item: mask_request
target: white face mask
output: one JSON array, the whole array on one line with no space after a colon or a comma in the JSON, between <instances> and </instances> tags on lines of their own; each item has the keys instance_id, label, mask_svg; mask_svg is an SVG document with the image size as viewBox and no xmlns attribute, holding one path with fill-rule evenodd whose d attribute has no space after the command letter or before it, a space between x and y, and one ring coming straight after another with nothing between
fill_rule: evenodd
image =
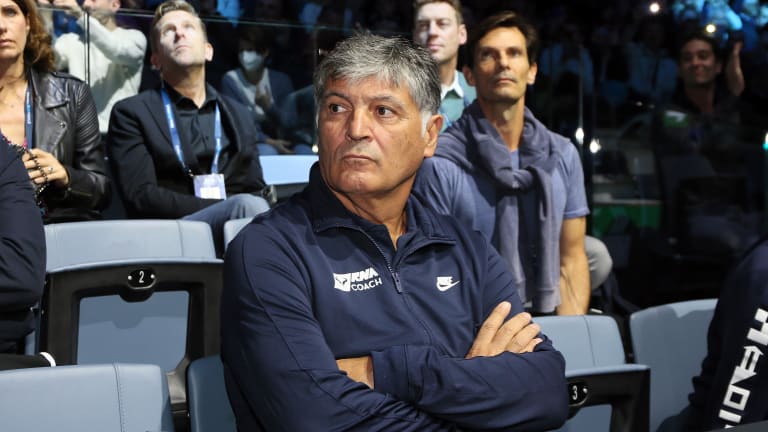
<instances>
[{"instance_id":1,"label":"white face mask","mask_svg":"<svg viewBox=\"0 0 768 432\"><path fill-rule=\"evenodd\" d=\"M252 71L258 69L262 67L265 59L266 58L255 51L251 50L244 50L239 52L239 61L243 68L247 71Z\"/></svg>"}]
</instances>

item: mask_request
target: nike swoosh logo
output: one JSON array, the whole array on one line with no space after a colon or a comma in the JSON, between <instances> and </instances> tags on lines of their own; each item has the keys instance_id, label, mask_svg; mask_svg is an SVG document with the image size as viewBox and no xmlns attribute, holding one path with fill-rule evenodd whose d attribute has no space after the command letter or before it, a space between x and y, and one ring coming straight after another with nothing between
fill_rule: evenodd
<instances>
[{"instance_id":1,"label":"nike swoosh logo","mask_svg":"<svg viewBox=\"0 0 768 432\"><path fill-rule=\"evenodd\" d=\"M451 288L457 285L460 281L455 282L450 284L444 285L437 284L436 286L438 290L442 292L446 291Z\"/></svg>"}]
</instances>

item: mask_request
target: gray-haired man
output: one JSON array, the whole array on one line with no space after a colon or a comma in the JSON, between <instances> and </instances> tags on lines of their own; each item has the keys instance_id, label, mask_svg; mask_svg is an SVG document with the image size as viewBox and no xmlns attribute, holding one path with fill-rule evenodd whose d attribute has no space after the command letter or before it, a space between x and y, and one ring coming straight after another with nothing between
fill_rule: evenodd
<instances>
[{"instance_id":1,"label":"gray-haired man","mask_svg":"<svg viewBox=\"0 0 768 432\"><path fill-rule=\"evenodd\" d=\"M499 255L480 235L463 227L451 218L440 216L410 197L412 184L423 159L433 154L443 117L437 114L440 98L437 66L427 51L407 41L359 34L339 44L321 64L315 75L320 160L312 169L307 189L245 228L228 248L222 304L222 355L228 392L241 430L378 430L416 431L474 429L552 429L566 420L567 403L563 358L523 312L516 288Z\"/></svg>"}]
</instances>

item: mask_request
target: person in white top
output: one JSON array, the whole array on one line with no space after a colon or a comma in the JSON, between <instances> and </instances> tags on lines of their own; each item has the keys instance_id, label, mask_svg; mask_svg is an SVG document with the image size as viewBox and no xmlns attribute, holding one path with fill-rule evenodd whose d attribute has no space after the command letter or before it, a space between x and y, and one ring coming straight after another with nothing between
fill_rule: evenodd
<instances>
[{"instance_id":1,"label":"person in white top","mask_svg":"<svg viewBox=\"0 0 768 432\"><path fill-rule=\"evenodd\" d=\"M108 129L109 118L113 105L120 100L138 93L147 43L144 34L139 30L123 28L116 23L116 14L121 6L121 0L83 0L81 7L76 0L37 0L41 3L49 2L51 6L61 9L76 19L84 34L68 33L61 36L55 42L56 67L88 82L91 88L98 112L100 133L105 134ZM87 53L86 42L90 48Z\"/></svg>"}]
</instances>

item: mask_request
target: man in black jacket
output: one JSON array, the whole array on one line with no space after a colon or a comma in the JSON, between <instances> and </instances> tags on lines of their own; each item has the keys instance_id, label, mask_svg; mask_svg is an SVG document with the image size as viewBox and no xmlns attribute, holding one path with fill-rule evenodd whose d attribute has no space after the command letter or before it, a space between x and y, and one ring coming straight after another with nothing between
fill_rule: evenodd
<instances>
[{"instance_id":1,"label":"man in black jacket","mask_svg":"<svg viewBox=\"0 0 768 432\"><path fill-rule=\"evenodd\" d=\"M268 203L260 196L265 186L256 148L256 131L246 108L219 93L205 81L205 64L212 59L213 47L208 43L204 25L190 5L181 0L170 0L158 6L150 31L153 66L159 70L162 80L161 88L146 91L117 103L111 115L107 146L117 182L130 216L144 218L180 218L205 221L211 225L218 248L222 246L221 233L224 222L230 219L254 216L268 209Z\"/></svg>"}]
</instances>

